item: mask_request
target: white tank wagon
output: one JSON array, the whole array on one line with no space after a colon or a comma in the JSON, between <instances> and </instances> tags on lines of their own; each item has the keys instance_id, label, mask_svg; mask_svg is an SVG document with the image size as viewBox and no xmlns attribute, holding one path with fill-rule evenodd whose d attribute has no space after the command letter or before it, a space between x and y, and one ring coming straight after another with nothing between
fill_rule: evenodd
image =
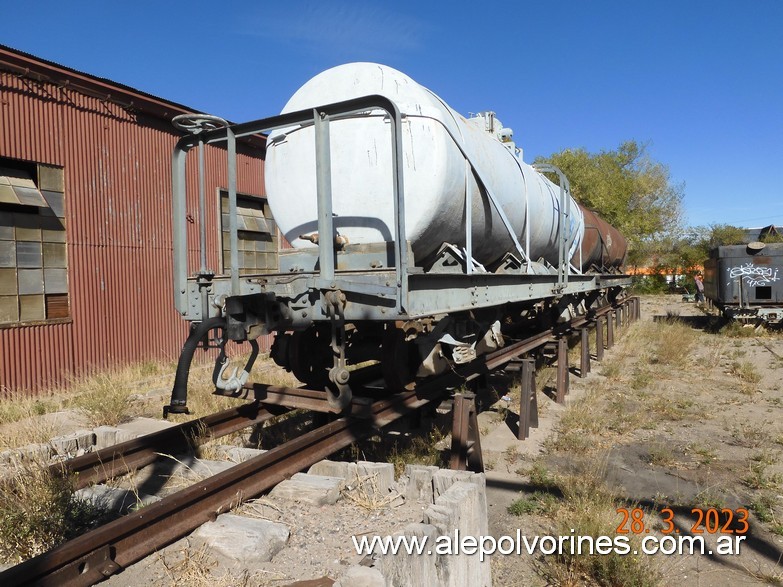
<instances>
[{"instance_id":1,"label":"white tank wagon","mask_svg":"<svg viewBox=\"0 0 783 587\"><path fill-rule=\"evenodd\" d=\"M560 228L560 188L520 159L508 130L489 111L466 120L436 95L397 70L375 63L352 63L326 70L303 85L287 103L282 113L314 108L318 105L371 95L382 95L395 103L402 114L402 136L406 235L417 264L425 264L446 241L464 249L467 243L465 231L466 191L472 218L472 259L486 267L498 265L504 254L517 249L497 210L477 182L476 174L503 210L520 245L530 258L557 265ZM391 144L388 138L388 117L378 109L335 120L330 127L334 226L347 243L366 244L393 240L394 214L392 193ZM309 247L317 230L316 175L312 124L274 133L269 137L265 173L268 201L280 229L293 247ZM566 204L573 213L565 217L570 224L569 259L578 250L585 225L577 203L567 193Z\"/></svg>"},{"instance_id":2,"label":"white tank wagon","mask_svg":"<svg viewBox=\"0 0 783 587\"><path fill-rule=\"evenodd\" d=\"M176 120L180 128L191 132L179 141L173 157L175 305L184 318L195 323L181 356L169 410L186 411L187 375L195 348L215 330L221 353L213 375L217 388L237 391L248 378L255 352L241 373L225 377L225 341L248 341L257 352L256 337L273 333L272 357L309 387L323 390L336 411L348 407L352 393L348 366L369 361L379 361L387 388L393 391L504 346L509 337L517 338L615 301L631 280L620 272L625 249L623 236L572 200L566 178L553 166L530 166L522 161L510 133L490 111L466 120L437 96L396 70L378 64L358 63L333 68L308 81L289 101L279 116L233 125L205 115ZM294 248L280 251L278 272L240 275L236 194L236 153L239 140L268 136L265 174L267 197L278 227ZM201 268L194 274L188 273L190 219L186 164L188 152L209 143L227 146L229 268L221 274L207 266L205 217L221 207L209 201L200 176L198 225ZM552 183L542 172L550 172L559 182Z\"/></svg>"}]
</instances>

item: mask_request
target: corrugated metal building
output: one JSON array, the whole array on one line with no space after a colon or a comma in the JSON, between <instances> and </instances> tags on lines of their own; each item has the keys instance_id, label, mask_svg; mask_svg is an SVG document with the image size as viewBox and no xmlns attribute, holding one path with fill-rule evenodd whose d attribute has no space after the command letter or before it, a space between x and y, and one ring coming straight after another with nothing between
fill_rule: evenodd
<instances>
[{"instance_id":1,"label":"corrugated metal building","mask_svg":"<svg viewBox=\"0 0 783 587\"><path fill-rule=\"evenodd\" d=\"M195 112L185 107L0 45L0 390L40 390L62 382L67 376L120 363L177 356L188 330L172 306L171 152L179 135L170 122L175 115ZM209 265L218 272L223 272L221 194L227 184L224 149L206 147L207 193L214 205L208 219ZM241 146L238 168L238 186L249 217L268 214L263 197L263 141ZM259 222L249 229L266 230L264 250L248 245L241 262L252 268L276 267L277 232L272 222ZM197 194L193 194L188 216L197 217ZM188 179L196 180L195 161ZM198 244L194 229L191 243Z\"/></svg>"}]
</instances>

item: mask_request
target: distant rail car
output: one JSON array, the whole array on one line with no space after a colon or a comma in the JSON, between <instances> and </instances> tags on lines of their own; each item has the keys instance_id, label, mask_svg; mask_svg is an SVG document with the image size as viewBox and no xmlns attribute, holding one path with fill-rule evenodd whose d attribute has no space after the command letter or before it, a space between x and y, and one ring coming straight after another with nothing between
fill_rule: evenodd
<instances>
[{"instance_id":1,"label":"distant rail car","mask_svg":"<svg viewBox=\"0 0 783 587\"><path fill-rule=\"evenodd\" d=\"M710 257L705 263L705 295L726 317L748 322L761 322L771 325L779 326L783 324L783 243L769 243L756 242L748 244L716 247L710 251Z\"/></svg>"},{"instance_id":2,"label":"distant rail car","mask_svg":"<svg viewBox=\"0 0 783 587\"><path fill-rule=\"evenodd\" d=\"M230 126L207 116L178 120L191 134L180 139L173 157L175 307L194 326L180 360L169 411L186 411L187 375L194 349L212 333L222 352L226 341L248 341L255 350L244 370L226 377L223 351L213 374L218 389L239 389L246 381L258 348L254 342L260 335L275 334L271 357L309 387L325 390L336 412L351 402L351 364L379 361L387 389L400 392L415 380L435 375L506 345L506 341L615 302L631 279L621 272L626 252L626 238L592 211L581 208L571 196L567 178L553 165L526 165L512 140L512 133L490 112L464 119L437 96L398 71L377 64L357 63L333 68L315 77L296 92L279 116ZM277 227L294 248L280 251L277 272L240 274L235 156L240 139L261 134L267 136L266 193ZM187 153L206 144L225 145L227 153L227 207L230 268L222 275L206 265L206 215L222 207L207 200L203 186L187 185ZM186 204L199 189L198 230L187 227L194 219ZM201 265L194 273L188 253L199 252ZM558 179L557 185L544 176L547 172Z\"/></svg>"}]
</instances>

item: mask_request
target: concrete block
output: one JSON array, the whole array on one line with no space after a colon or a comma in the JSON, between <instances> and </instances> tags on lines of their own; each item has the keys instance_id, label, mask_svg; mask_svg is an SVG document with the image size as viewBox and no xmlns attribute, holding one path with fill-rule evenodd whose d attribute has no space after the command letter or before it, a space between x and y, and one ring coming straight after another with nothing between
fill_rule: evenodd
<instances>
[{"instance_id":1,"label":"concrete block","mask_svg":"<svg viewBox=\"0 0 783 587\"><path fill-rule=\"evenodd\" d=\"M357 474L359 479L363 479L367 477L371 477L369 487L377 488L378 494L382 497L387 496L394 486L395 482L394 473L394 466L390 463L380 463L361 461L357 463ZM365 487L369 486L365 482ZM350 479L346 479L350 483Z\"/></svg>"},{"instance_id":2,"label":"concrete block","mask_svg":"<svg viewBox=\"0 0 783 587\"><path fill-rule=\"evenodd\" d=\"M336 503L339 498L341 490L345 483L344 478L298 473L289 479L278 484L269 494L273 497L293 501L297 501L317 506Z\"/></svg>"},{"instance_id":3,"label":"concrete block","mask_svg":"<svg viewBox=\"0 0 783 587\"><path fill-rule=\"evenodd\" d=\"M265 450L248 448L228 445L221 445L215 448L219 458L225 459L234 463L240 463L260 455L266 452Z\"/></svg>"},{"instance_id":4,"label":"concrete block","mask_svg":"<svg viewBox=\"0 0 783 587\"><path fill-rule=\"evenodd\" d=\"M74 496L78 499L85 501L114 514L123 515L131 511L161 500L158 496L138 495L132 491L118 488L114 488L103 485L96 485L75 491Z\"/></svg>"},{"instance_id":5,"label":"concrete block","mask_svg":"<svg viewBox=\"0 0 783 587\"><path fill-rule=\"evenodd\" d=\"M434 503L433 482L433 475L439 470L437 466L414 465L406 465L405 474L407 478L407 483L405 491L405 496L408 501L419 501L428 504Z\"/></svg>"},{"instance_id":6,"label":"concrete block","mask_svg":"<svg viewBox=\"0 0 783 587\"><path fill-rule=\"evenodd\" d=\"M436 503L429 506L425 509L423 516L424 523L430 524L437 528L439 535L448 535L452 533L458 522L458 512L448 507Z\"/></svg>"},{"instance_id":7,"label":"concrete block","mask_svg":"<svg viewBox=\"0 0 783 587\"><path fill-rule=\"evenodd\" d=\"M381 556L376 563L381 574L386 580L386 586L393 587L424 586L446 585L441 571L447 570L443 568L442 562L445 557L434 554L434 546L439 533L437 527L427 524L416 523L407 525L403 530L401 535L417 538L422 541L426 535L427 546L422 554L407 554L402 548L394 555ZM427 554L426 550L432 550L433 554Z\"/></svg>"},{"instance_id":8,"label":"concrete block","mask_svg":"<svg viewBox=\"0 0 783 587\"><path fill-rule=\"evenodd\" d=\"M283 524L231 514L221 514L215 521L204 524L191 535L191 546L197 551L203 548L212 554L217 554L226 559L238 562L240 566L247 566L253 563L268 562L285 546L289 536L289 529Z\"/></svg>"},{"instance_id":9,"label":"concrete block","mask_svg":"<svg viewBox=\"0 0 783 587\"><path fill-rule=\"evenodd\" d=\"M0 455L0 463L9 464L14 464L22 462L38 462L43 463L48 461L52 455L52 449L51 445L44 443L38 443L3 451Z\"/></svg>"},{"instance_id":10,"label":"concrete block","mask_svg":"<svg viewBox=\"0 0 783 587\"><path fill-rule=\"evenodd\" d=\"M138 417L128 422L120 424L117 427L131 434L135 437L156 432L176 425L175 423L169 421L143 417Z\"/></svg>"},{"instance_id":11,"label":"concrete block","mask_svg":"<svg viewBox=\"0 0 783 587\"><path fill-rule=\"evenodd\" d=\"M137 438L137 434L131 431L116 427L110 426L100 426L93 429L96 437L95 449L98 450L119 444Z\"/></svg>"},{"instance_id":12,"label":"concrete block","mask_svg":"<svg viewBox=\"0 0 783 587\"><path fill-rule=\"evenodd\" d=\"M486 507L486 496L480 482L458 481L436 499L436 503L425 510L425 519L437 527L439 534L453 534L458 529L460 536L472 536L476 538L488 534L488 519ZM491 585L491 574L488 557L482 563L478 555L467 555L463 555L444 558L444 567L442 571L443 584L455 587L466 585L487 586Z\"/></svg>"},{"instance_id":13,"label":"concrete block","mask_svg":"<svg viewBox=\"0 0 783 587\"><path fill-rule=\"evenodd\" d=\"M438 469L433 475L433 490L435 500L444 493L457 481L468 481L476 474L469 471L459 471L448 469Z\"/></svg>"},{"instance_id":14,"label":"concrete block","mask_svg":"<svg viewBox=\"0 0 783 587\"><path fill-rule=\"evenodd\" d=\"M323 460L310 467L307 474L341 478L350 481L356 479L357 466L356 463L342 462L338 462L327 460Z\"/></svg>"},{"instance_id":15,"label":"concrete block","mask_svg":"<svg viewBox=\"0 0 783 587\"><path fill-rule=\"evenodd\" d=\"M96 438L95 447L99 450L117 444L117 434L121 429L111 426L99 426L93 429Z\"/></svg>"},{"instance_id":16,"label":"concrete block","mask_svg":"<svg viewBox=\"0 0 783 587\"><path fill-rule=\"evenodd\" d=\"M55 437L50 440L50 444L57 455L69 457L75 456L80 451L86 451L91 449L95 444L96 440L96 436L92 430L78 430L69 434Z\"/></svg>"},{"instance_id":17,"label":"concrete block","mask_svg":"<svg viewBox=\"0 0 783 587\"><path fill-rule=\"evenodd\" d=\"M387 583L383 575L378 569L357 565L353 565L348 568L333 585L333 587L386 587ZM411 583L411 585L417 584L422 585L429 585L426 583Z\"/></svg>"},{"instance_id":18,"label":"concrete block","mask_svg":"<svg viewBox=\"0 0 783 587\"><path fill-rule=\"evenodd\" d=\"M124 442L138 438L139 434L137 434L129 430L124 430L126 429L119 428L116 434L116 444L120 444Z\"/></svg>"},{"instance_id":19,"label":"concrete block","mask_svg":"<svg viewBox=\"0 0 783 587\"><path fill-rule=\"evenodd\" d=\"M172 461L173 464L169 474L171 476L178 476L187 479L199 480L207 478L233 467L235 463L223 461L200 459L189 457L176 461Z\"/></svg>"}]
</instances>

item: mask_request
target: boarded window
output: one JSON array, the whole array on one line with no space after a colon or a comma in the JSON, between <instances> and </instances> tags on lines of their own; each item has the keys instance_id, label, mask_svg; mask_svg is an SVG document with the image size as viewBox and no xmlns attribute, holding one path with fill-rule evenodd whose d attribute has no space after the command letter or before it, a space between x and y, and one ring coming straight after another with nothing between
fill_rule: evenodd
<instances>
[{"instance_id":1,"label":"boarded window","mask_svg":"<svg viewBox=\"0 0 783 587\"><path fill-rule=\"evenodd\" d=\"M239 271L241 275L276 272L278 268L278 240L276 226L269 210L267 200L261 197L237 194L237 226ZM221 190L221 209L222 265L224 273L228 273L231 267L230 254L228 193Z\"/></svg>"},{"instance_id":2,"label":"boarded window","mask_svg":"<svg viewBox=\"0 0 783 587\"><path fill-rule=\"evenodd\" d=\"M67 274L67 254L65 234L63 172L60 168L0 158L0 326L69 317Z\"/></svg>"}]
</instances>

